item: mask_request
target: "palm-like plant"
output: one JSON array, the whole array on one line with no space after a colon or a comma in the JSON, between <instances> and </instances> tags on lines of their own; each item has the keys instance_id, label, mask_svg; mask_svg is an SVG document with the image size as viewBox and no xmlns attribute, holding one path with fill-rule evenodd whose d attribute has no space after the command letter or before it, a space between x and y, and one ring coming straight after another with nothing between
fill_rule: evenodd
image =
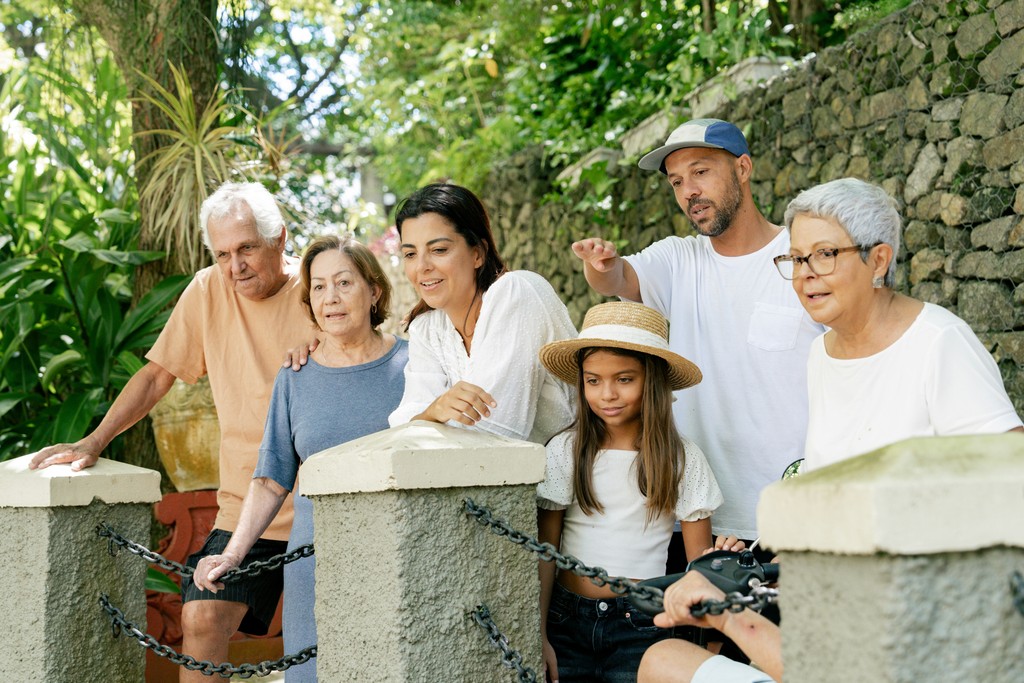
<instances>
[{"instance_id":1,"label":"palm-like plant","mask_svg":"<svg viewBox=\"0 0 1024 683\"><path fill-rule=\"evenodd\" d=\"M171 92L146 74L138 73L148 84L141 98L161 111L168 123L167 127L143 131L138 135L159 136L167 142L139 161L140 165L151 165L146 183L140 190L140 210L146 218L150 246L165 251L173 265L182 272L190 273L210 263L198 236L198 217L201 204L216 187L227 180L252 178L278 166L287 153L285 144L274 146L261 131L261 122L249 111L228 101L227 92L218 87L210 94L204 106L198 107L187 73L171 64L176 93Z\"/></svg>"}]
</instances>

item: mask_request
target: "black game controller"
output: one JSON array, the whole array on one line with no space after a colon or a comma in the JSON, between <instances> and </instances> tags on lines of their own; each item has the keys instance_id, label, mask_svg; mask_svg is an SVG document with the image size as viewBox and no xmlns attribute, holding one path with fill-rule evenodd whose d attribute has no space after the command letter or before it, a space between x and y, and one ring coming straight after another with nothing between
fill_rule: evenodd
<instances>
[{"instance_id":1,"label":"black game controller","mask_svg":"<svg viewBox=\"0 0 1024 683\"><path fill-rule=\"evenodd\" d=\"M707 554L689 563L685 572L649 579L639 582L640 586L654 587L664 590L683 577L686 572L698 571L712 583L726 594L737 592L746 596L756 586L776 581L779 575L778 564L772 563L760 564L755 558L753 553L749 550L738 553L730 551L718 550ZM653 616L664 611L662 598L647 599L635 594L630 594L630 602L647 615Z\"/></svg>"}]
</instances>

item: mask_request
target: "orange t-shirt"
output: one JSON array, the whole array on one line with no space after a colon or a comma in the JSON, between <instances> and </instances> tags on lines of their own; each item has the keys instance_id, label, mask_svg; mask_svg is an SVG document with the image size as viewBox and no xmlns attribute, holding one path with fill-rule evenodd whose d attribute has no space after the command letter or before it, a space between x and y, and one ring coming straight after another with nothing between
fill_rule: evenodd
<instances>
[{"instance_id":1,"label":"orange t-shirt","mask_svg":"<svg viewBox=\"0 0 1024 683\"><path fill-rule=\"evenodd\" d=\"M145 357L189 384L208 374L221 432L219 467L220 485L217 495L219 510L214 527L231 532L235 530L257 461L274 381L287 350L312 340L315 329L301 300L302 291L297 259L287 258L286 262L287 282L273 297L255 301L236 294L216 265L199 271L184 292L155 344ZM293 516L291 495L262 537L274 540L287 540Z\"/></svg>"}]
</instances>

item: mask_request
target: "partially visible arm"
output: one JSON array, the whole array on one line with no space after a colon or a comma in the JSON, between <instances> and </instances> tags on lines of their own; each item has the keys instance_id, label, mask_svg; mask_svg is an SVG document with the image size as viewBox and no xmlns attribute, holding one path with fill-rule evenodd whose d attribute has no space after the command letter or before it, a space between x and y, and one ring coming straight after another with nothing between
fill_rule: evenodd
<instances>
[{"instance_id":1,"label":"partially visible arm","mask_svg":"<svg viewBox=\"0 0 1024 683\"><path fill-rule=\"evenodd\" d=\"M217 582L226 572L239 566L251 548L270 524L280 509L289 491L270 478L260 477L253 479L241 509L239 523L223 553L202 558L194 571L193 580L198 588L215 592L224 586Z\"/></svg>"},{"instance_id":2,"label":"partially visible arm","mask_svg":"<svg viewBox=\"0 0 1024 683\"><path fill-rule=\"evenodd\" d=\"M687 522L681 522L681 532L687 563L702 556L706 551L712 547L712 532L710 516L700 520Z\"/></svg>"},{"instance_id":3,"label":"partially visible arm","mask_svg":"<svg viewBox=\"0 0 1024 683\"><path fill-rule=\"evenodd\" d=\"M401 402L389 417L389 425L394 427L416 419L423 419L422 415L437 398L449 390L450 386L439 356L440 352L432 338L427 319L422 316L413 321L409 328L408 361L405 370L405 386Z\"/></svg>"},{"instance_id":4,"label":"partially visible arm","mask_svg":"<svg viewBox=\"0 0 1024 683\"><path fill-rule=\"evenodd\" d=\"M161 366L150 361L131 378L117 397L98 427L91 433L73 444L59 444L48 446L35 454L29 464L30 469L43 468L60 463L71 463L72 470L77 471L94 465L100 454L115 437L141 420L168 391L176 378Z\"/></svg>"},{"instance_id":5,"label":"partially visible arm","mask_svg":"<svg viewBox=\"0 0 1024 683\"><path fill-rule=\"evenodd\" d=\"M762 670L776 681L782 681L783 669L781 650L781 633L778 626L756 612L746 609L738 613L727 611L720 615L707 615L694 618L689 609L707 599L722 601L725 597L724 593L698 572L692 570L666 590L664 601L665 611L655 617L655 624L664 628L679 625L691 625L718 630L734 641L749 658Z\"/></svg>"},{"instance_id":6,"label":"partially visible arm","mask_svg":"<svg viewBox=\"0 0 1024 683\"><path fill-rule=\"evenodd\" d=\"M547 561L539 560L540 597L540 620L544 665L551 680L558 680L557 663L553 649L548 641L547 630L547 620L556 572L556 567L553 561ZM538 507L538 539L543 543L551 543L556 549L560 548L560 540L565 510L546 510Z\"/></svg>"},{"instance_id":7,"label":"partially visible arm","mask_svg":"<svg viewBox=\"0 0 1024 683\"><path fill-rule=\"evenodd\" d=\"M584 262L584 274L587 281L594 290L605 296L614 296L637 302L642 302L641 292L638 278L632 266L617 254L616 247L610 242L597 238L588 238L571 244L574 254Z\"/></svg>"}]
</instances>

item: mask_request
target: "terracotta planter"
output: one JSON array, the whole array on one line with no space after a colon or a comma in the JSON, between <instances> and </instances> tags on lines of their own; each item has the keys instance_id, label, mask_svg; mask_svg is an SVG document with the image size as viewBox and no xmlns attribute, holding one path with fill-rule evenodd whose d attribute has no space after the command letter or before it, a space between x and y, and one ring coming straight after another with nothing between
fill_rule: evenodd
<instances>
[{"instance_id":1,"label":"terracotta planter","mask_svg":"<svg viewBox=\"0 0 1024 683\"><path fill-rule=\"evenodd\" d=\"M220 433L216 410L208 381L204 376L194 386L177 379L167 394L150 412L156 444L162 463L176 489L180 492L219 488L219 473L218 469Z\"/></svg>"}]
</instances>

